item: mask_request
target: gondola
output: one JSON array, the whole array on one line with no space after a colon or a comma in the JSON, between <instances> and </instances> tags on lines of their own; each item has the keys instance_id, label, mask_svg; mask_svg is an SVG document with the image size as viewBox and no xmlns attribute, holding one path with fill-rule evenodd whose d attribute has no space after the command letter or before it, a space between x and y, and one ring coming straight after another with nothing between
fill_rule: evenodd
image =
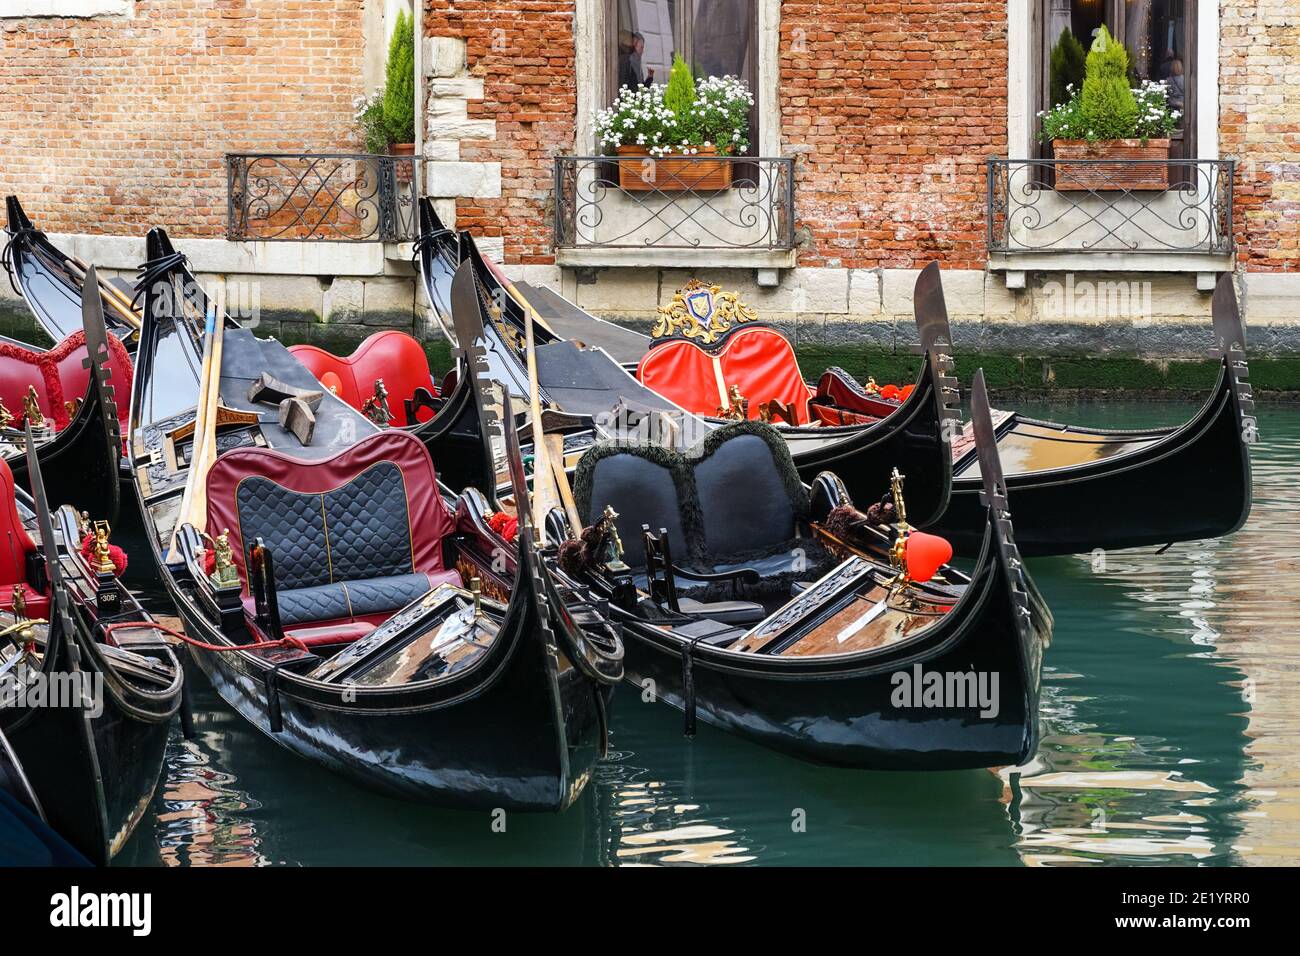
<instances>
[{"instance_id":1,"label":"gondola","mask_svg":"<svg viewBox=\"0 0 1300 956\"><path fill-rule=\"evenodd\" d=\"M0 451L20 484L28 485L22 422L32 421L52 498L114 523L118 517L124 426L133 365L123 338L131 333L121 318L109 334L102 305L110 295L106 290L96 298L101 307L88 327L79 281L55 261L70 263L30 223L14 196L8 197L10 238L3 257L10 279L40 324L60 341L48 350L0 336ZM100 288L95 267L86 265L82 280ZM86 359L94 354L93 375Z\"/></svg>"},{"instance_id":2,"label":"gondola","mask_svg":"<svg viewBox=\"0 0 1300 956\"><path fill-rule=\"evenodd\" d=\"M248 721L284 748L380 793L451 807L559 811L578 798L607 742L606 706L621 673L622 645L594 608L558 590L555 578L536 548L525 508L513 527L486 497L472 490L455 497L437 478L424 445L405 429L381 429L322 386L276 341L258 339L228 320L218 335L218 310L196 285L186 285L164 231L148 233L149 261L143 269L144 321L132 405L130 459L153 558L187 633L187 650L221 696ZM266 375L281 402L301 402L311 411L312 427L305 432L268 403ZM499 439L502 413L490 418L472 451L483 460L485 442ZM523 470L516 445L510 452L517 476ZM206 505L194 504L199 487Z\"/></svg>"},{"instance_id":3,"label":"gondola","mask_svg":"<svg viewBox=\"0 0 1300 956\"><path fill-rule=\"evenodd\" d=\"M4 735L0 731L0 866L88 866L89 862L48 826L39 803L22 767Z\"/></svg>"},{"instance_id":4,"label":"gondola","mask_svg":"<svg viewBox=\"0 0 1300 956\"><path fill-rule=\"evenodd\" d=\"M1222 275L1212 297L1212 318L1219 377L1207 400L1192 419L1181 427L1122 431L1088 428L1039 420L1013 412L995 412L997 441L1006 469L1008 493L1016 503L1018 545L1024 556L1043 556L1157 545L1219 537L1241 528L1252 506L1249 444L1259 439L1244 347L1245 337L1230 273ZM969 427L953 444L955 478L948 510L936 524L939 530L953 541L959 553L971 555L978 546L981 477ZM917 298L917 310L946 325L946 311L936 269L933 280Z\"/></svg>"},{"instance_id":5,"label":"gondola","mask_svg":"<svg viewBox=\"0 0 1300 956\"><path fill-rule=\"evenodd\" d=\"M89 274L89 265L59 249L42 231L36 229L15 195L6 196L6 231L8 236L3 261L12 286L28 305L39 327L56 343L82 329L82 290L88 284L99 290L109 331L133 351L139 327L138 309L122 286Z\"/></svg>"},{"instance_id":6,"label":"gondola","mask_svg":"<svg viewBox=\"0 0 1300 956\"><path fill-rule=\"evenodd\" d=\"M171 718L179 708L183 678L182 668L158 626L117 579L124 558L113 551L105 522L85 528L79 515L66 505L51 515L36 454L29 452L33 497L15 489L8 467L0 462L0 516L6 539L14 543L0 563L0 730L9 741L49 825L90 861L104 866L123 847L148 808L160 776Z\"/></svg>"},{"instance_id":7,"label":"gondola","mask_svg":"<svg viewBox=\"0 0 1300 956\"><path fill-rule=\"evenodd\" d=\"M942 770L1024 763L1037 749L1042 652L1051 635L1051 615L1019 560L981 373L975 377L974 416L986 492L985 540L970 576L941 563L950 552L941 539L910 529L902 476L895 475L892 515L872 507L862 514L833 472L822 473L809 487L801 482L787 445L769 423L739 422L720 427L685 454L661 447L602 441L580 459L573 486L583 533L565 542L565 572L610 604L612 619L624 628L627 680L685 714L686 733L694 733L697 719L811 763L878 770Z\"/></svg>"}]
</instances>

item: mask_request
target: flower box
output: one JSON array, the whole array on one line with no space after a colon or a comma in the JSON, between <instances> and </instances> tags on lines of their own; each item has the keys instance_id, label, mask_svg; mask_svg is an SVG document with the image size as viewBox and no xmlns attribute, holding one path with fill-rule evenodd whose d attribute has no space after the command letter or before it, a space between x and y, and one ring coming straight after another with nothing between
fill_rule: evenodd
<instances>
[{"instance_id":1,"label":"flower box","mask_svg":"<svg viewBox=\"0 0 1300 956\"><path fill-rule=\"evenodd\" d=\"M713 160L673 155L658 158L652 157L644 146L625 145L617 147L620 188L626 191L708 191L728 189L732 182L732 163L725 160ZM717 156L715 147L699 147L697 157Z\"/></svg>"},{"instance_id":2,"label":"flower box","mask_svg":"<svg viewBox=\"0 0 1300 956\"><path fill-rule=\"evenodd\" d=\"M1056 161L1056 191L1073 191L1163 190L1168 187L1168 159L1170 139L1126 139L1091 142L1084 140L1053 140L1053 150ZM1099 160L1103 162L1070 163L1069 160ZM1161 162L1132 163L1131 160L1157 160Z\"/></svg>"}]
</instances>

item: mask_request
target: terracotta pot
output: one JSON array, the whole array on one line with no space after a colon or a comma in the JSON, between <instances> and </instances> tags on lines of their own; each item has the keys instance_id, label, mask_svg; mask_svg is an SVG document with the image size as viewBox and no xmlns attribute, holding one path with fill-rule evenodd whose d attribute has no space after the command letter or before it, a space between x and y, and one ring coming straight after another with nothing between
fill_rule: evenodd
<instances>
[{"instance_id":1,"label":"terracotta pot","mask_svg":"<svg viewBox=\"0 0 1300 956\"><path fill-rule=\"evenodd\" d=\"M688 158L671 155L661 158L652 158L645 146L618 146L619 162L619 186L626 191L648 191L656 189L663 191L706 191L727 189L731 186L733 163L725 161L702 161L694 157ZM717 156L715 147L700 147L696 156Z\"/></svg>"},{"instance_id":2,"label":"terracotta pot","mask_svg":"<svg viewBox=\"0 0 1300 956\"><path fill-rule=\"evenodd\" d=\"M412 180L414 163L398 162L394 164L397 181L404 184L408 183ZM413 157L415 152L415 143L396 143L390 145L390 155L397 157Z\"/></svg>"},{"instance_id":3,"label":"terracotta pot","mask_svg":"<svg viewBox=\"0 0 1300 956\"><path fill-rule=\"evenodd\" d=\"M1163 162L1158 163L1128 164L1126 160L1168 160L1170 140L1166 139L1127 139L1090 142L1083 140L1053 140L1053 150L1056 161L1056 191L1161 190L1168 187L1168 165ZM1065 160L1115 160L1110 162L1070 164Z\"/></svg>"}]
</instances>

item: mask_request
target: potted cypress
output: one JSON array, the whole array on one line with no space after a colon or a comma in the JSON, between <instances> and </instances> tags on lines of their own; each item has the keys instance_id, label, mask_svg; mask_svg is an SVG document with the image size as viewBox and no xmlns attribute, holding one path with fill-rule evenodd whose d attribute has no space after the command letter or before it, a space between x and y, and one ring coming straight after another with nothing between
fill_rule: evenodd
<instances>
[{"instance_id":1,"label":"potted cypress","mask_svg":"<svg viewBox=\"0 0 1300 956\"><path fill-rule=\"evenodd\" d=\"M383 122L389 140L390 151L393 155L410 156L414 154L415 123L414 84L414 47L413 18L404 11L400 11L390 42L386 71L386 83L383 95Z\"/></svg>"},{"instance_id":2,"label":"potted cypress","mask_svg":"<svg viewBox=\"0 0 1300 956\"><path fill-rule=\"evenodd\" d=\"M1099 31L1087 56L1082 88L1075 90L1072 83L1066 86L1067 100L1040 114L1042 125L1040 139L1051 142L1056 160L1057 190L1165 189L1168 185L1168 165L1164 162L1128 163L1123 160L1168 160L1169 136L1177 126L1180 113L1169 108L1167 86L1162 82L1145 81L1137 90L1130 87L1128 77L1128 55L1122 44L1115 41L1103 25ZM1071 163L1067 160L1115 160L1111 162Z\"/></svg>"}]
</instances>

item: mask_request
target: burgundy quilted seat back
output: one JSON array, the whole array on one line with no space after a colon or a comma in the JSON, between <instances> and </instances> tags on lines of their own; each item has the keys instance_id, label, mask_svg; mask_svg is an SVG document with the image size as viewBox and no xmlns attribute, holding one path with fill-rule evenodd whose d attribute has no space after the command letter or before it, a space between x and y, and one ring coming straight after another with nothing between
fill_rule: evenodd
<instances>
[{"instance_id":1,"label":"burgundy quilted seat back","mask_svg":"<svg viewBox=\"0 0 1300 956\"><path fill-rule=\"evenodd\" d=\"M308 462L264 448L241 448L222 454L208 474L208 532L214 536L227 528L247 593L247 555L259 535L272 552L281 618L285 626L324 621L370 619L393 612L443 582L460 584L459 574L444 565L443 539L454 531L455 521L437 490L436 477L428 452L416 437L401 431L386 431L368 437L333 458Z\"/></svg>"}]
</instances>

